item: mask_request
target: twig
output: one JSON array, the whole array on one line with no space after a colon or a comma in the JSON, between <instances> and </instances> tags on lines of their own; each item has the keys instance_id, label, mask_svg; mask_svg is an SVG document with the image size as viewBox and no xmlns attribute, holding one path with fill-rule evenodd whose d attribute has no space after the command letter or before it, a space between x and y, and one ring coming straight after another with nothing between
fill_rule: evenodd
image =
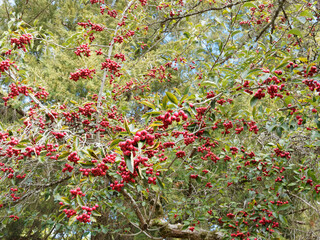
<instances>
[{"instance_id":1,"label":"twig","mask_svg":"<svg viewBox=\"0 0 320 240\"><path fill-rule=\"evenodd\" d=\"M230 8L237 5L248 2L251 2L255 0L246 0L244 1L240 1L233 3L228 4L221 7L214 7L198 11L198 12L191 13L180 16L169 18L166 19L161 21L151 23L149 26L159 23L160 23L164 24L165 22L170 21L181 19L192 16L200 14L211 11L224 10L222 9Z\"/></svg>"},{"instance_id":2,"label":"twig","mask_svg":"<svg viewBox=\"0 0 320 240\"><path fill-rule=\"evenodd\" d=\"M103 92L106 79L107 71L108 70L105 70L103 76L101 83L101 84L98 97L97 104L98 114L100 114L101 109L101 105L100 107ZM115 44L114 37L111 41L108 52L108 59L112 58L111 57L112 52L114 44ZM123 12L121 20L122 21L125 15L125 14L135 1L133 0L131 1L130 1L126 8ZM118 24L115 30L114 35L116 35L120 27Z\"/></svg>"},{"instance_id":3,"label":"twig","mask_svg":"<svg viewBox=\"0 0 320 240\"><path fill-rule=\"evenodd\" d=\"M285 0L282 0L279 5L271 21L272 22L270 22L261 30L260 34L256 37L255 41L258 41L263 34L269 27L270 25L274 26L275 21L279 14L281 9L285 2Z\"/></svg>"},{"instance_id":4,"label":"twig","mask_svg":"<svg viewBox=\"0 0 320 240\"><path fill-rule=\"evenodd\" d=\"M314 210L320 215L320 211L316 208L313 206L308 202L302 198L292 193L288 192L287 191L288 194L297 198L306 204Z\"/></svg>"},{"instance_id":5,"label":"twig","mask_svg":"<svg viewBox=\"0 0 320 240\"><path fill-rule=\"evenodd\" d=\"M240 5L238 10L236 14L233 23L231 18L231 23L230 30L229 34L222 48L221 49L219 56L217 58L213 64L210 70L211 71L212 71L216 64L219 60L229 40L233 31L233 27L237 19L237 17L241 9L241 6L243 5Z\"/></svg>"},{"instance_id":6,"label":"twig","mask_svg":"<svg viewBox=\"0 0 320 240\"><path fill-rule=\"evenodd\" d=\"M121 192L131 203L134 210L140 222L141 228L142 230L146 230L147 228L147 224L145 219L141 212L139 207L134 199L131 195L131 194L126 191L126 189L122 189Z\"/></svg>"},{"instance_id":7,"label":"twig","mask_svg":"<svg viewBox=\"0 0 320 240\"><path fill-rule=\"evenodd\" d=\"M104 70L103 78L102 78L99 92L98 96L97 105L97 114L96 123L98 124L100 120L101 109L101 102L105 84L106 80L107 73L107 69ZM129 2L126 8L123 12L121 19L121 21L124 19L125 15L128 10L133 4L136 1L134 0L133 0ZM111 57L112 52L114 44L115 44L114 38L111 39L113 40L111 40L108 52L108 57L106 58L110 59ZM114 32L114 35L116 35L120 27L118 24ZM100 143L100 131L98 131L96 137L97 135L97 139Z\"/></svg>"}]
</instances>

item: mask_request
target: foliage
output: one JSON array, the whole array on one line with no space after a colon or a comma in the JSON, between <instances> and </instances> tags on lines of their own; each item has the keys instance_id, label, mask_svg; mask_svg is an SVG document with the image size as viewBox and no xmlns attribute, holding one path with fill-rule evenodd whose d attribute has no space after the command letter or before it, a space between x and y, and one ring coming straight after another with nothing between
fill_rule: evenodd
<instances>
[{"instance_id":1,"label":"foliage","mask_svg":"<svg viewBox=\"0 0 320 240\"><path fill-rule=\"evenodd\" d=\"M320 7L317 1L291 0L269 1L214 1L210 0L162 1L105 1L101 0L79 1L27 1L3 2L0 15L7 26L2 26L0 60L2 111L10 112L0 126L0 214L2 239L143 239L317 239L319 231L316 223L319 219L320 180L319 163L319 90L319 36Z\"/></svg>"}]
</instances>

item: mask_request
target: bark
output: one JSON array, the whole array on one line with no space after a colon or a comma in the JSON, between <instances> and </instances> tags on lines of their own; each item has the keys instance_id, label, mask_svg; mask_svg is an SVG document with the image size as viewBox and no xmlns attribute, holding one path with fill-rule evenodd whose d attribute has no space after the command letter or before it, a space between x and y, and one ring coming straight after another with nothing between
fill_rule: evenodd
<instances>
[{"instance_id":1,"label":"bark","mask_svg":"<svg viewBox=\"0 0 320 240\"><path fill-rule=\"evenodd\" d=\"M223 234L219 232L215 231L200 230L196 230L192 231L188 229L184 230L182 230L183 225L181 224L171 224L166 221L167 220L161 219L153 219L151 222L151 226L160 228L159 233L161 237L166 238L179 238L193 240L219 240L223 239Z\"/></svg>"}]
</instances>

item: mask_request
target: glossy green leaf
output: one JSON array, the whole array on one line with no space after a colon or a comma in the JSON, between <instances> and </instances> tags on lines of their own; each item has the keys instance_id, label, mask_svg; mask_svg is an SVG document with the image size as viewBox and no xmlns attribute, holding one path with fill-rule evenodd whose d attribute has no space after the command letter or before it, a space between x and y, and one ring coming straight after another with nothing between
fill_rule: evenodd
<instances>
[{"instance_id":1,"label":"glossy green leaf","mask_svg":"<svg viewBox=\"0 0 320 240\"><path fill-rule=\"evenodd\" d=\"M150 108L154 109L155 111L156 108L153 104L147 101L141 101L140 103L144 105L149 107Z\"/></svg>"},{"instance_id":2,"label":"glossy green leaf","mask_svg":"<svg viewBox=\"0 0 320 240\"><path fill-rule=\"evenodd\" d=\"M169 92L166 93L166 94L169 100L173 103L177 105L179 104L177 98L174 96L175 95Z\"/></svg>"}]
</instances>

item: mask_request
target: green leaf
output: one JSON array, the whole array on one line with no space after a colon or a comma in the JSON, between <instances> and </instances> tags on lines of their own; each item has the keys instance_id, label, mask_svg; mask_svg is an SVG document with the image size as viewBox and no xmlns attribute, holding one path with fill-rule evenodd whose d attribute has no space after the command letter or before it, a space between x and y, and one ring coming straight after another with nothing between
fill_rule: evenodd
<instances>
[{"instance_id":1,"label":"green leaf","mask_svg":"<svg viewBox=\"0 0 320 240\"><path fill-rule=\"evenodd\" d=\"M149 107L155 110L156 108L153 104L147 101L141 101L140 103Z\"/></svg>"},{"instance_id":2,"label":"green leaf","mask_svg":"<svg viewBox=\"0 0 320 240\"><path fill-rule=\"evenodd\" d=\"M279 215L279 217L280 221L286 225L288 225L287 219L282 215Z\"/></svg>"},{"instance_id":3,"label":"green leaf","mask_svg":"<svg viewBox=\"0 0 320 240\"><path fill-rule=\"evenodd\" d=\"M62 154L58 157L58 161L59 160L66 158L68 155L69 157L70 152L62 152Z\"/></svg>"},{"instance_id":4,"label":"green leaf","mask_svg":"<svg viewBox=\"0 0 320 240\"><path fill-rule=\"evenodd\" d=\"M179 89L177 88L175 88L173 89L177 92L180 97L181 95L181 93Z\"/></svg>"},{"instance_id":5,"label":"green leaf","mask_svg":"<svg viewBox=\"0 0 320 240\"><path fill-rule=\"evenodd\" d=\"M146 115L157 116L161 115L161 112L159 111L155 111L157 112L148 112L143 115Z\"/></svg>"},{"instance_id":6,"label":"green leaf","mask_svg":"<svg viewBox=\"0 0 320 240\"><path fill-rule=\"evenodd\" d=\"M283 130L283 127L277 127L276 130L276 134L281 138Z\"/></svg>"},{"instance_id":7,"label":"green leaf","mask_svg":"<svg viewBox=\"0 0 320 240\"><path fill-rule=\"evenodd\" d=\"M288 204L284 204L280 206L279 205L278 211L286 210L286 209L290 208L290 205Z\"/></svg>"},{"instance_id":8,"label":"green leaf","mask_svg":"<svg viewBox=\"0 0 320 240\"><path fill-rule=\"evenodd\" d=\"M163 122L161 121L154 121L150 126L149 124L150 127L157 126L163 126Z\"/></svg>"},{"instance_id":9,"label":"green leaf","mask_svg":"<svg viewBox=\"0 0 320 240\"><path fill-rule=\"evenodd\" d=\"M81 207L84 206L85 206L85 204L82 198L82 197L79 196L81 195L77 195L76 198L77 202Z\"/></svg>"},{"instance_id":10,"label":"green leaf","mask_svg":"<svg viewBox=\"0 0 320 240\"><path fill-rule=\"evenodd\" d=\"M185 32L182 34L188 38L190 37L190 33L189 32Z\"/></svg>"},{"instance_id":11,"label":"green leaf","mask_svg":"<svg viewBox=\"0 0 320 240\"><path fill-rule=\"evenodd\" d=\"M90 217L91 222L97 222L97 221L95 217L91 216L91 219Z\"/></svg>"},{"instance_id":12,"label":"green leaf","mask_svg":"<svg viewBox=\"0 0 320 240\"><path fill-rule=\"evenodd\" d=\"M183 101L188 98L188 95L186 94L181 98L180 103L181 105Z\"/></svg>"},{"instance_id":13,"label":"green leaf","mask_svg":"<svg viewBox=\"0 0 320 240\"><path fill-rule=\"evenodd\" d=\"M86 162L88 161L79 161L79 164L81 164L81 166L95 166L93 165L95 164L90 161Z\"/></svg>"},{"instance_id":14,"label":"green leaf","mask_svg":"<svg viewBox=\"0 0 320 240\"><path fill-rule=\"evenodd\" d=\"M196 179L197 184L198 183L201 183L201 178L198 176Z\"/></svg>"},{"instance_id":15,"label":"green leaf","mask_svg":"<svg viewBox=\"0 0 320 240\"><path fill-rule=\"evenodd\" d=\"M56 220L54 221L59 222L67 215L65 213L61 213L56 219Z\"/></svg>"},{"instance_id":16,"label":"green leaf","mask_svg":"<svg viewBox=\"0 0 320 240\"><path fill-rule=\"evenodd\" d=\"M71 203L71 201L66 197L57 197L57 199L58 199L66 205L70 205Z\"/></svg>"},{"instance_id":17,"label":"green leaf","mask_svg":"<svg viewBox=\"0 0 320 240\"><path fill-rule=\"evenodd\" d=\"M255 118L256 112L256 106L254 106L252 111L252 115L254 119Z\"/></svg>"},{"instance_id":18,"label":"green leaf","mask_svg":"<svg viewBox=\"0 0 320 240\"><path fill-rule=\"evenodd\" d=\"M286 66L287 64L288 66L288 63L290 59L291 58L285 58L280 65L279 65L274 69L277 69L275 70L280 69Z\"/></svg>"},{"instance_id":19,"label":"green leaf","mask_svg":"<svg viewBox=\"0 0 320 240\"><path fill-rule=\"evenodd\" d=\"M119 145L117 144L123 140L121 139L116 139L111 142L109 147L112 148Z\"/></svg>"},{"instance_id":20,"label":"green leaf","mask_svg":"<svg viewBox=\"0 0 320 240\"><path fill-rule=\"evenodd\" d=\"M124 125L127 132L127 133L131 134L131 132L127 121L125 117L124 119Z\"/></svg>"},{"instance_id":21,"label":"green leaf","mask_svg":"<svg viewBox=\"0 0 320 240\"><path fill-rule=\"evenodd\" d=\"M22 144L29 143L31 142L27 139L25 139L20 141L19 140L19 144Z\"/></svg>"},{"instance_id":22,"label":"green leaf","mask_svg":"<svg viewBox=\"0 0 320 240\"><path fill-rule=\"evenodd\" d=\"M182 230L185 230L189 228L189 224L185 225L182 227Z\"/></svg>"},{"instance_id":23,"label":"green leaf","mask_svg":"<svg viewBox=\"0 0 320 240\"><path fill-rule=\"evenodd\" d=\"M177 105L178 105L178 100L177 99L172 93L168 92L166 94L169 100L173 103Z\"/></svg>"},{"instance_id":24,"label":"green leaf","mask_svg":"<svg viewBox=\"0 0 320 240\"><path fill-rule=\"evenodd\" d=\"M320 122L316 116L315 120L314 120L317 126L317 128L320 128Z\"/></svg>"},{"instance_id":25,"label":"green leaf","mask_svg":"<svg viewBox=\"0 0 320 240\"><path fill-rule=\"evenodd\" d=\"M167 109L168 98L166 94L163 98L162 103L163 109Z\"/></svg>"},{"instance_id":26,"label":"green leaf","mask_svg":"<svg viewBox=\"0 0 320 240\"><path fill-rule=\"evenodd\" d=\"M98 160L99 158L95 152L91 149L87 149L87 150L89 154L89 155Z\"/></svg>"},{"instance_id":27,"label":"green leaf","mask_svg":"<svg viewBox=\"0 0 320 240\"><path fill-rule=\"evenodd\" d=\"M300 31L301 30L296 29L292 29L287 33L289 34L293 34L299 37L302 37L302 35Z\"/></svg>"},{"instance_id":28,"label":"green leaf","mask_svg":"<svg viewBox=\"0 0 320 240\"><path fill-rule=\"evenodd\" d=\"M101 214L95 210L93 212L92 210L92 215L95 216L101 216Z\"/></svg>"},{"instance_id":29,"label":"green leaf","mask_svg":"<svg viewBox=\"0 0 320 240\"><path fill-rule=\"evenodd\" d=\"M44 156L40 156L39 154L38 159L38 160L40 163L44 163L45 161L45 157Z\"/></svg>"},{"instance_id":30,"label":"green leaf","mask_svg":"<svg viewBox=\"0 0 320 240\"><path fill-rule=\"evenodd\" d=\"M250 101L250 103L251 107L255 106L258 100L258 98L254 97L252 97Z\"/></svg>"},{"instance_id":31,"label":"green leaf","mask_svg":"<svg viewBox=\"0 0 320 240\"><path fill-rule=\"evenodd\" d=\"M132 152L130 156L131 157L127 157L125 158L126 164L126 165L129 171L132 173L134 172L134 158Z\"/></svg>"},{"instance_id":32,"label":"green leaf","mask_svg":"<svg viewBox=\"0 0 320 240\"><path fill-rule=\"evenodd\" d=\"M308 173L308 177L315 181L317 179L313 170L309 169L307 173Z\"/></svg>"},{"instance_id":33,"label":"green leaf","mask_svg":"<svg viewBox=\"0 0 320 240\"><path fill-rule=\"evenodd\" d=\"M157 177L157 184L160 188L161 189L163 190L165 185L163 183L160 179L161 178Z\"/></svg>"},{"instance_id":34,"label":"green leaf","mask_svg":"<svg viewBox=\"0 0 320 240\"><path fill-rule=\"evenodd\" d=\"M255 8L258 9L258 7L254 4L250 2L247 2L243 4L243 7L251 8Z\"/></svg>"},{"instance_id":35,"label":"green leaf","mask_svg":"<svg viewBox=\"0 0 320 240\"><path fill-rule=\"evenodd\" d=\"M73 224L76 220L77 215L74 215L70 217L68 223L69 226Z\"/></svg>"},{"instance_id":36,"label":"green leaf","mask_svg":"<svg viewBox=\"0 0 320 240\"><path fill-rule=\"evenodd\" d=\"M189 93L190 87L192 85L188 85L190 86L186 87L183 93L185 95L187 95Z\"/></svg>"},{"instance_id":37,"label":"green leaf","mask_svg":"<svg viewBox=\"0 0 320 240\"><path fill-rule=\"evenodd\" d=\"M259 73L257 72L261 73L261 69L259 68L255 68L251 70L247 73L247 76L249 76L254 73Z\"/></svg>"},{"instance_id":38,"label":"green leaf","mask_svg":"<svg viewBox=\"0 0 320 240\"><path fill-rule=\"evenodd\" d=\"M310 11L306 10L302 12L301 11L300 16L304 17L313 18L313 15Z\"/></svg>"},{"instance_id":39,"label":"green leaf","mask_svg":"<svg viewBox=\"0 0 320 240\"><path fill-rule=\"evenodd\" d=\"M231 35L232 37L237 34L243 31L239 30L235 30L237 31L233 31Z\"/></svg>"}]
</instances>

